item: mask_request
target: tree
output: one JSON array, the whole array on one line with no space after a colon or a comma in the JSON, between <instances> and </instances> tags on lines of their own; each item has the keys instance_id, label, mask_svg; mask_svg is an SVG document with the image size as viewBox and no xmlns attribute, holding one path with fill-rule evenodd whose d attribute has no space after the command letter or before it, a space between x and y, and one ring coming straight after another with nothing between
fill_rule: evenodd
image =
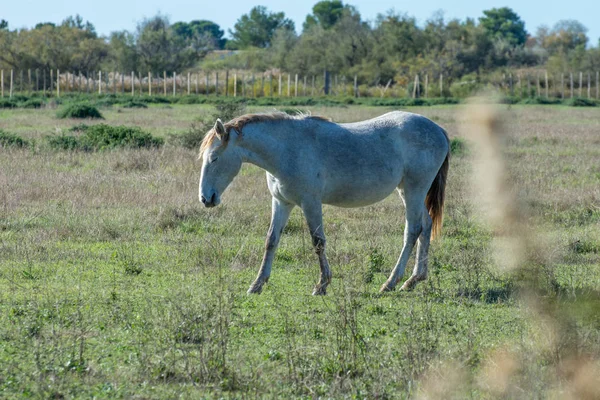
<instances>
[{"instance_id":1,"label":"tree","mask_svg":"<svg viewBox=\"0 0 600 400\"><path fill-rule=\"evenodd\" d=\"M7 21L3 19L1 19L0 22L0 30L8 30L8 21Z\"/></svg>"},{"instance_id":2,"label":"tree","mask_svg":"<svg viewBox=\"0 0 600 400\"><path fill-rule=\"evenodd\" d=\"M319 25L324 29L328 29L334 26L341 18L346 7L340 0L324 0L315 4L312 9L312 14L307 15L306 19L303 25L303 29L306 30L315 25Z\"/></svg>"},{"instance_id":3,"label":"tree","mask_svg":"<svg viewBox=\"0 0 600 400\"><path fill-rule=\"evenodd\" d=\"M178 22L172 25L175 34L181 37L195 47L204 47L209 50L216 49L223 49L227 40L223 38L224 32L219 25L211 21L205 20L193 20L188 23L184 22Z\"/></svg>"},{"instance_id":4,"label":"tree","mask_svg":"<svg viewBox=\"0 0 600 400\"><path fill-rule=\"evenodd\" d=\"M6 30L0 30L0 62L15 69L56 69L76 71L85 71L98 68L108 55L108 47L104 40L98 37L90 23L83 23L82 18L67 18L59 27L52 24L39 24L33 29L24 29L12 31Z\"/></svg>"},{"instance_id":5,"label":"tree","mask_svg":"<svg viewBox=\"0 0 600 400\"><path fill-rule=\"evenodd\" d=\"M150 19L143 20L138 26L136 36L136 50L139 61L138 68L147 71L178 71L189 67L201 57L198 51L186 43L185 39L175 33L166 17L158 15Z\"/></svg>"},{"instance_id":6,"label":"tree","mask_svg":"<svg viewBox=\"0 0 600 400\"><path fill-rule=\"evenodd\" d=\"M124 31L112 32L109 37L110 59L110 63L113 70L119 70L125 72L134 71L138 70L138 60L139 58L136 49L135 35L125 30Z\"/></svg>"},{"instance_id":7,"label":"tree","mask_svg":"<svg viewBox=\"0 0 600 400\"><path fill-rule=\"evenodd\" d=\"M490 38L504 40L512 46L521 46L527 41L527 33L525 29L525 24L513 10L507 7L495 8L483 12L485 16L478 19L480 23Z\"/></svg>"},{"instance_id":8,"label":"tree","mask_svg":"<svg viewBox=\"0 0 600 400\"><path fill-rule=\"evenodd\" d=\"M585 48L588 41L587 32L587 28L579 22L575 20L561 20L555 24L550 32L546 27L541 27L538 31L538 38L540 45L544 48L551 54L561 53L565 54L579 47Z\"/></svg>"},{"instance_id":9,"label":"tree","mask_svg":"<svg viewBox=\"0 0 600 400\"><path fill-rule=\"evenodd\" d=\"M232 40L228 42L227 47L234 49L244 49L250 47L256 47L263 48L270 47L273 36L275 32L278 28L288 29L293 31L295 29L293 21L285 17L284 12L274 13L268 12L265 6L257 6L252 8L249 14L244 14L236 23L233 31L229 30Z\"/></svg>"}]
</instances>

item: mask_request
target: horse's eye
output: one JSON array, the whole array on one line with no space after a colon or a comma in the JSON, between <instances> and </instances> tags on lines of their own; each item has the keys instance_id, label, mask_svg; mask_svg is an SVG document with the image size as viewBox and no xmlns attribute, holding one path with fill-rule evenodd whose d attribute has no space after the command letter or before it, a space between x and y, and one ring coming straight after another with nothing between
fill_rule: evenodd
<instances>
[{"instance_id":1,"label":"horse's eye","mask_svg":"<svg viewBox=\"0 0 600 400\"><path fill-rule=\"evenodd\" d=\"M216 160L217 162L218 157L214 157L213 159L209 160L209 164L211 164L215 162Z\"/></svg>"}]
</instances>

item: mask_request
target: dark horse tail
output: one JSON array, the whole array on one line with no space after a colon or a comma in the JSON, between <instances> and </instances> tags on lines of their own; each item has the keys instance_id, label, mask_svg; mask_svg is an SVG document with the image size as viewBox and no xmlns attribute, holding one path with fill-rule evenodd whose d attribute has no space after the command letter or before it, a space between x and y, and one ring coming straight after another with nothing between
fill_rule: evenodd
<instances>
[{"instance_id":1,"label":"dark horse tail","mask_svg":"<svg viewBox=\"0 0 600 400\"><path fill-rule=\"evenodd\" d=\"M432 220L432 225L431 238L432 240L441 234L441 232L443 221L443 212L445 196L445 187L449 168L450 148L450 142L446 131L442 129L448 141L448 152L443 163L438 172L426 196L425 203L430 216Z\"/></svg>"}]
</instances>

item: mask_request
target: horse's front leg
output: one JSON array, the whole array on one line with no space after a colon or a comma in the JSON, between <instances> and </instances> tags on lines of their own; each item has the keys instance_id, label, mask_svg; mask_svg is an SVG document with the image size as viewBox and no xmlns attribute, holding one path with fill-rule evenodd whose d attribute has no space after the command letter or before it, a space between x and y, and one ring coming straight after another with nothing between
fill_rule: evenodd
<instances>
[{"instance_id":1,"label":"horse's front leg","mask_svg":"<svg viewBox=\"0 0 600 400\"><path fill-rule=\"evenodd\" d=\"M326 289L331 280L331 273L325 251L326 241L323 228L322 215L322 204L319 202L311 202L306 204L302 203L302 208L309 228L314 248L319 259L320 269L320 279L313 291L313 295L326 295Z\"/></svg>"},{"instance_id":2,"label":"horse's front leg","mask_svg":"<svg viewBox=\"0 0 600 400\"><path fill-rule=\"evenodd\" d=\"M257 277L250 287L247 293L260 293L265 282L267 282L270 276L272 264L278 244L284 228L289 218L291 212L294 207L293 204L286 203L273 197L272 202L272 215L270 227L267 236L265 246L265 251L261 266Z\"/></svg>"}]
</instances>

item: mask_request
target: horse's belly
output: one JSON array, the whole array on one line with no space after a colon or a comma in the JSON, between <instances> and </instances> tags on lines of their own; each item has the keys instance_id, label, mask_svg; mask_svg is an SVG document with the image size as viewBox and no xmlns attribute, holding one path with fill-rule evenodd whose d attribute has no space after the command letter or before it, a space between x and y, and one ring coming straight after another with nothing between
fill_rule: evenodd
<instances>
[{"instance_id":1,"label":"horse's belly","mask_svg":"<svg viewBox=\"0 0 600 400\"><path fill-rule=\"evenodd\" d=\"M342 207L360 207L369 205L381 201L391 194L397 186L398 182L390 182L384 185L378 185L375 187L371 185L362 185L358 184L346 185L340 187L335 190L325 193L323 197L322 203Z\"/></svg>"}]
</instances>

